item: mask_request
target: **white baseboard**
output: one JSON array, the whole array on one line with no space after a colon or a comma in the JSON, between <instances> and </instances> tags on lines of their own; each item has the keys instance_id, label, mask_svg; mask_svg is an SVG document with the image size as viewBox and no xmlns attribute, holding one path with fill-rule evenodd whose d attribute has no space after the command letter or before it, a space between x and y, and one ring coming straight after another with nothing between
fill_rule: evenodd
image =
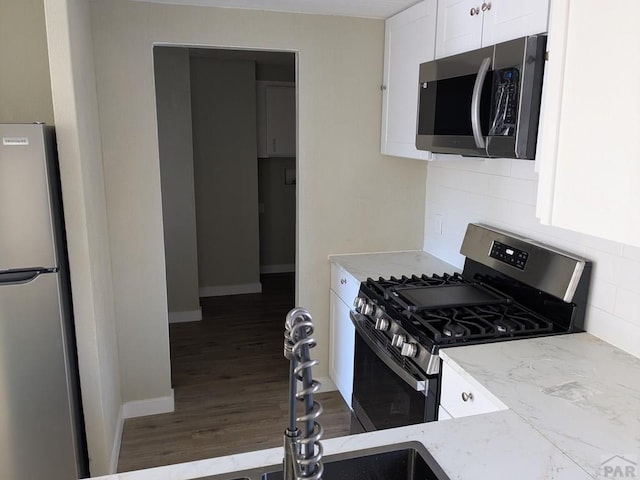
<instances>
[{"instance_id":1,"label":"white baseboard","mask_svg":"<svg viewBox=\"0 0 640 480\"><path fill-rule=\"evenodd\" d=\"M210 297L228 295L255 293L262 293L262 284L259 282L250 284L230 285L203 287L199 287L199 297Z\"/></svg>"},{"instance_id":2,"label":"white baseboard","mask_svg":"<svg viewBox=\"0 0 640 480\"><path fill-rule=\"evenodd\" d=\"M175 408L174 395L174 391L172 388L170 396L127 402L122 407L124 419L139 417L158 414L173 412Z\"/></svg>"},{"instance_id":3,"label":"white baseboard","mask_svg":"<svg viewBox=\"0 0 640 480\"><path fill-rule=\"evenodd\" d=\"M117 421L116 428L114 436L109 468L109 474L116 474L119 460L119 456L121 445L124 422L124 405L121 405L118 416Z\"/></svg>"},{"instance_id":4,"label":"white baseboard","mask_svg":"<svg viewBox=\"0 0 640 480\"><path fill-rule=\"evenodd\" d=\"M295 272L295 264L277 264L273 265L260 265L260 273L263 274L286 273Z\"/></svg>"},{"instance_id":5,"label":"white baseboard","mask_svg":"<svg viewBox=\"0 0 640 480\"><path fill-rule=\"evenodd\" d=\"M169 323L178 323L198 321L202 321L202 312L201 308L196 309L198 310L169 312L168 315Z\"/></svg>"},{"instance_id":6,"label":"white baseboard","mask_svg":"<svg viewBox=\"0 0 640 480\"><path fill-rule=\"evenodd\" d=\"M317 393L335 391L337 390L337 387L333 381L330 377L326 376L327 377L318 377L317 379L321 384L321 386Z\"/></svg>"}]
</instances>

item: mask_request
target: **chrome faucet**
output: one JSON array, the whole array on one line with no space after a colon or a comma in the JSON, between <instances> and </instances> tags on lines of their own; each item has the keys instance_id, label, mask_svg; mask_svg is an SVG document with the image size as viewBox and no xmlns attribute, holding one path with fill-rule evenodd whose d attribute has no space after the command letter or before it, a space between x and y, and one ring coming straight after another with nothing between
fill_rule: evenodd
<instances>
[{"instance_id":1,"label":"chrome faucet","mask_svg":"<svg viewBox=\"0 0 640 480\"><path fill-rule=\"evenodd\" d=\"M301 480L305 479L318 480L322 479L323 469L322 459L323 451L320 441L323 433L323 428L316 420L322 412L321 404L313 399L313 395L320 387L320 383L312 378L311 368L320 362L310 359L310 349L316 346L316 342L311 336L314 330L311 314L305 308L294 308L286 316L284 340L284 355L290 362L289 389L289 412L288 425L284 434L284 480ZM297 402L302 402L304 411L303 415L297 416ZM302 383L302 388L298 391L298 382ZM297 427L299 421L302 429Z\"/></svg>"}]
</instances>

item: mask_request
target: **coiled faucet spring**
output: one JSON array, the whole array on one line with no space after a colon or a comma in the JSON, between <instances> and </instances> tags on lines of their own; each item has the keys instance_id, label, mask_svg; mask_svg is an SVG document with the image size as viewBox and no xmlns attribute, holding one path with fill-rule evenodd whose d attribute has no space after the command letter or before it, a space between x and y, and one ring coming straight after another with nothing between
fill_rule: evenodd
<instances>
[{"instance_id":1,"label":"coiled faucet spring","mask_svg":"<svg viewBox=\"0 0 640 480\"><path fill-rule=\"evenodd\" d=\"M290 360L289 397L289 423L284 435L284 480L320 480L324 469L321 461L323 453L322 446L320 442L323 432L323 427L316 420L322 412L321 404L314 400L313 396L319 389L321 384L313 379L311 369L320 362L310 359L310 349L316 346L316 341L311 336L314 330L311 314L305 308L295 308L287 314L285 325L284 344L284 356ZM297 401L303 403L304 411L303 415L297 416ZM298 382L302 382L302 388L298 392ZM302 425L302 431L296 426L299 421Z\"/></svg>"}]
</instances>

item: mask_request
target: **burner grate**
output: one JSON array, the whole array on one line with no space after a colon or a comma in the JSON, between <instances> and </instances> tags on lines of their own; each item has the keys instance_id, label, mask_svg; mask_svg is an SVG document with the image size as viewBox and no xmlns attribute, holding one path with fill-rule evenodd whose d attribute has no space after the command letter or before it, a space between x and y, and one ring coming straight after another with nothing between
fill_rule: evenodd
<instances>
[{"instance_id":1,"label":"burner grate","mask_svg":"<svg viewBox=\"0 0 640 480\"><path fill-rule=\"evenodd\" d=\"M529 336L554 331L554 326L552 322L516 303L504 304L475 306L471 307L450 308L434 311L425 311L407 314L407 319L432 341L440 345L512 337Z\"/></svg>"},{"instance_id":2,"label":"burner grate","mask_svg":"<svg viewBox=\"0 0 640 480\"><path fill-rule=\"evenodd\" d=\"M369 290L388 314L399 320L411 334L419 338L426 344L443 346L464 343L475 343L504 339L535 336L554 332L554 324L543 316L536 313L484 283L470 282L457 273L430 276L418 275L374 279L370 278L365 282ZM444 286L469 286L481 289L493 296L490 301L467 305L449 305L433 308L427 306L412 304L406 293L417 291L421 288L437 290ZM448 289L439 289L444 293Z\"/></svg>"}]
</instances>

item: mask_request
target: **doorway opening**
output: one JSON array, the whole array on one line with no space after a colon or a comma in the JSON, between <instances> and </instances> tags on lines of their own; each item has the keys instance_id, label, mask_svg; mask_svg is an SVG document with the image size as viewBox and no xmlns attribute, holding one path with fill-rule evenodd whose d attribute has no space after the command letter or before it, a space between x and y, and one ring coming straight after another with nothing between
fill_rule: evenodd
<instances>
[{"instance_id":1,"label":"doorway opening","mask_svg":"<svg viewBox=\"0 0 640 480\"><path fill-rule=\"evenodd\" d=\"M161 176L169 321L173 323L199 320L199 298L262 292L261 274L295 273L296 235L296 137L295 53L282 52L155 46L154 53L159 149Z\"/></svg>"},{"instance_id":2,"label":"doorway opening","mask_svg":"<svg viewBox=\"0 0 640 480\"><path fill-rule=\"evenodd\" d=\"M297 198L296 185L296 53L165 46L155 46L154 61L171 357L175 412L129 420L123 432L118 471L125 471L280 446L288 408L288 361L282 356L285 313L295 306L295 282ZM349 434L350 410L336 391L317 395L324 407L323 422L326 438Z\"/></svg>"}]
</instances>

